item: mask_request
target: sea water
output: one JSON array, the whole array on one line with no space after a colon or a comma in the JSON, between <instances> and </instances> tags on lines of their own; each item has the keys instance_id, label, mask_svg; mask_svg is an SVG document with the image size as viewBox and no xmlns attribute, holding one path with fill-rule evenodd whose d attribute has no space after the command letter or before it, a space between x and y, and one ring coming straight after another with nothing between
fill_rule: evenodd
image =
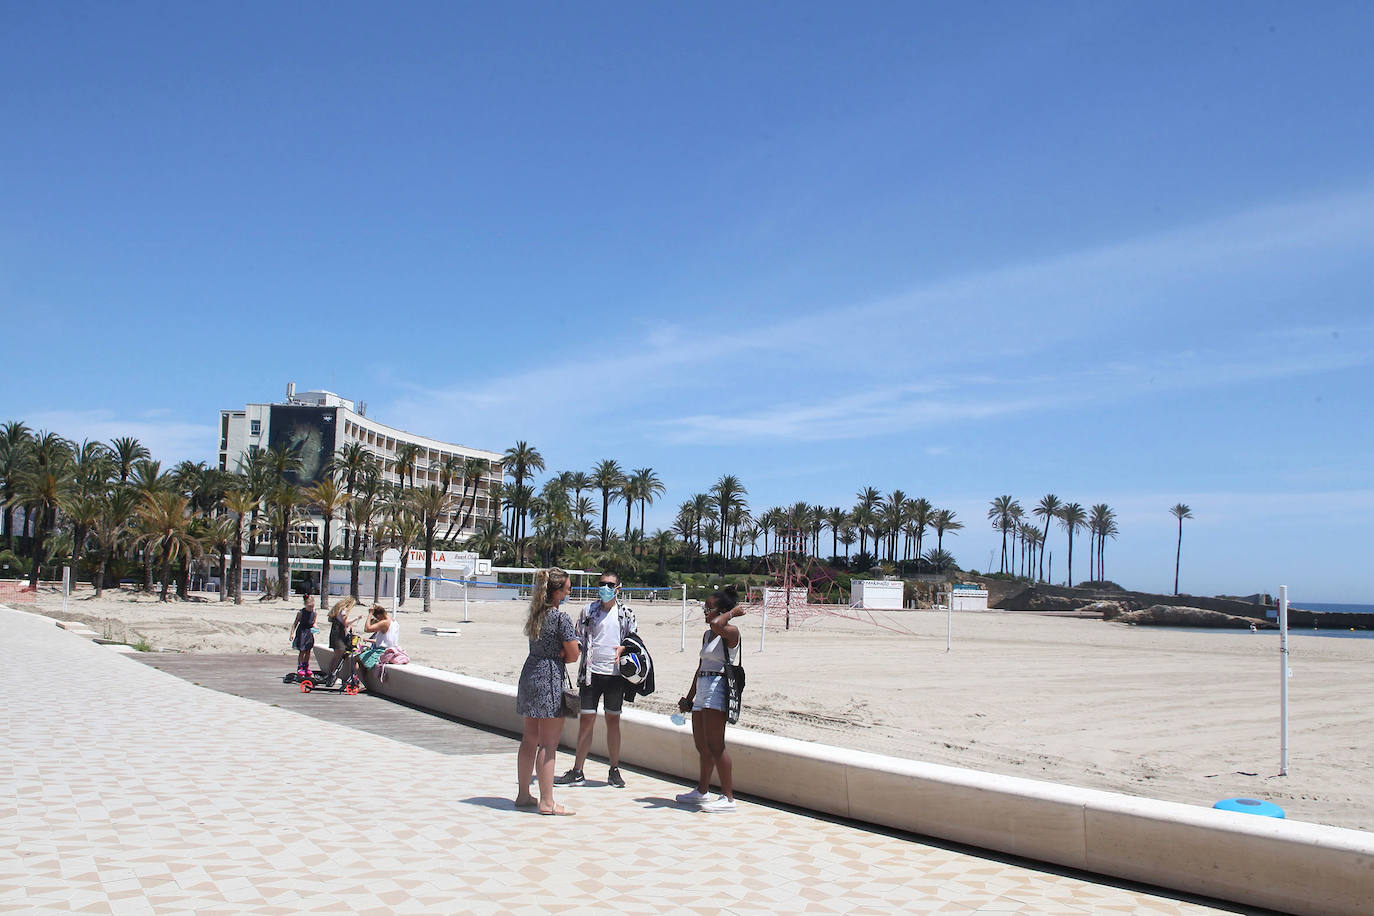
<instances>
[{"instance_id":1,"label":"sea water","mask_svg":"<svg viewBox=\"0 0 1374 916\"><path fill-rule=\"evenodd\" d=\"M1300 609L1320 612L1335 613L1367 613L1374 614L1374 605L1368 604L1350 604L1316 603L1306 602L1300 606L1290 600L1290 609Z\"/></svg>"}]
</instances>

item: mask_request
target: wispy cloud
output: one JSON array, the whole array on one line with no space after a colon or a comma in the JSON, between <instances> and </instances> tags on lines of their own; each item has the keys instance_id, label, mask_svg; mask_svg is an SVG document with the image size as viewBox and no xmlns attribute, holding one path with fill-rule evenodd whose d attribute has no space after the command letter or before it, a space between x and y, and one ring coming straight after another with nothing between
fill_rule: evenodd
<instances>
[{"instance_id":1,"label":"wispy cloud","mask_svg":"<svg viewBox=\"0 0 1374 916\"><path fill-rule=\"evenodd\" d=\"M212 424L199 424L163 419L167 411L160 408L153 408L135 415L121 415L109 410L34 410L21 413L26 423L36 430L48 430L78 442L84 439L106 442L118 437L131 436L140 440L165 467L182 460L209 461L216 456L215 447L218 430Z\"/></svg>"},{"instance_id":2,"label":"wispy cloud","mask_svg":"<svg viewBox=\"0 0 1374 916\"><path fill-rule=\"evenodd\" d=\"M438 390L410 387L386 409L401 425L431 425L437 415L453 430L480 428L501 439L537 436L554 411L567 422L582 423L632 413L638 423L688 442L719 434L811 441L1006 415L1163 389L1186 389L1367 363L1370 330L1331 322L1324 336L1321 316L1288 326L1275 323L1287 314L1269 301L1276 287L1297 295L1329 265L1374 257L1374 191L1362 187L1349 193L1269 206L1161 233L925 284L886 298L776 319L771 312L756 320L742 307L724 334L717 318L646 319L621 338L603 340L603 356L577 362L550 351L548 362ZM1000 386L975 367L992 367L1018 376ZM821 388L825 396L797 397Z\"/></svg>"}]
</instances>

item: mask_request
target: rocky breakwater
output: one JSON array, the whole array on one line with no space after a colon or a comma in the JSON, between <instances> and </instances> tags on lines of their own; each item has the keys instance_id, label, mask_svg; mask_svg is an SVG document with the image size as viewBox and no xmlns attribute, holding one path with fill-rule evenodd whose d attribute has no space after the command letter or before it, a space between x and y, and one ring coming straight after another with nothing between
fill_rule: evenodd
<instances>
[{"instance_id":1,"label":"rocky breakwater","mask_svg":"<svg viewBox=\"0 0 1374 916\"><path fill-rule=\"evenodd\" d=\"M1159 604L1136 610L1123 610L1118 607L1103 607L1103 619L1134 625L1248 629L1253 626L1262 629L1277 629L1277 625L1270 621L1249 617L1232 615L1223 612L1194 607ZM1111 605L1108 601L1102 605Z\"/></svg>"}]
</instances>

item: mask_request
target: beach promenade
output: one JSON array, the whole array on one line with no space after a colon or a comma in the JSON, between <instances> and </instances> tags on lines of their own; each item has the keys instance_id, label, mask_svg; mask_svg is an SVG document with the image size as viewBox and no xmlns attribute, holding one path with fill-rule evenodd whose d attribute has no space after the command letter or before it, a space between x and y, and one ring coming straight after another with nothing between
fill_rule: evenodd
<instances>
[{"instance_id":1,"label":"beach promenade","mask_svg":"<svg viewBox=\"0 0 1374 916\"><path fill-rule=\"evenodd\" d=\"M513 810L515 741L370 697L303 696L278 682L282 705L222 692L224 677L195 683L79 637L40 617L0 608L9 653L3 769L0 773L0 910L19 912L515 912L580 911L689 912L1192 913L1216 911L1199 902L854 826L747 802L735 816L711 816L681 808L671 800L683 785L630 771L627 790L593 787L561 791L558 799L578 812L575 818L548 818ZM299 701L319 701L307 716L288 708ZM328 703L356 718L330 721Z\"/></svg>"}]
</instances>

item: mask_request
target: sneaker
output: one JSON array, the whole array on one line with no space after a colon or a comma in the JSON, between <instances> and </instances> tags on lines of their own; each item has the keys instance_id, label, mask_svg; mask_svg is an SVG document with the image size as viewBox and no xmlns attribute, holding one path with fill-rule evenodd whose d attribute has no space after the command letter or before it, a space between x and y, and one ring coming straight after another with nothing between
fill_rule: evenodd
<instances>
[{"instance_id":1,"label":"sneaker","mask_svg":"<svg viewBox=\"0 0 1374 916\"><path fill-rule=\"evenodd\" d=\"M627 785L622 777L618 767L610 767L607 781L610 786L617 788L623 788Z\"/></svg>"},{"instance_id":2,"label":"sneaker","mask_svg":"<svg viewBox=\"0 0 1374 916\"><path fill-rule=\"evenodd\" d=\"M581 786L585 784L585 777L583 771L575 769L570 769L561 776L555 778L554 785L559 786Z\"/></svg>"},{"instance_id":3,"label":"sneaker","mask_svg":"<svg viewBox=\"0 0 1374 916\"><path fill-rule=\"evenodd\" d=\"M708 792L703 794L695 788L689 792L676 795L675 798L677 802L684 804L700 806L719 796L713 796Z\"/></svg>"},{"instance_id":4,"label":"sneaker","mask_svg":"<svg viewBox=\"0 0 1374 916\"><path fill-rule=\"evenodd\" d=\"M737 807L734 801L723 796L721 796L704 803L700 806L700 810L707 813L733 813L737 811Z\"/></svg>"}]
</instances>

